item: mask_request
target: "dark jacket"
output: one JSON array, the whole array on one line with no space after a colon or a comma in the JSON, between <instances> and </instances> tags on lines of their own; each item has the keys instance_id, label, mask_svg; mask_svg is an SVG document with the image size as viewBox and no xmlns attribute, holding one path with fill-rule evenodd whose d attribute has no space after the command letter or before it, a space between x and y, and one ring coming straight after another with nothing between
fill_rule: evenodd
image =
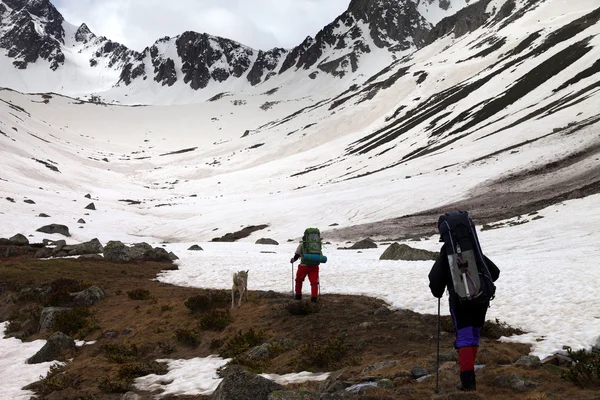
<instances>
[{"instance_id":1,"label":"dark jacket","mask_svg":"<svg viewBox=\"0 0 600 400\"><path fill-rule=\"evenodd\" d=\"M429 274L429 286L432 293L435 297L440 298L442 297L446 288L448 289L449 295L449 301L451 306L457 303L459 300L454 288L446 251L444 244ZM498 279L500 272L498 268L490 259L483 255L487 267L494 282Z\"/></svg>"}]
</instances>

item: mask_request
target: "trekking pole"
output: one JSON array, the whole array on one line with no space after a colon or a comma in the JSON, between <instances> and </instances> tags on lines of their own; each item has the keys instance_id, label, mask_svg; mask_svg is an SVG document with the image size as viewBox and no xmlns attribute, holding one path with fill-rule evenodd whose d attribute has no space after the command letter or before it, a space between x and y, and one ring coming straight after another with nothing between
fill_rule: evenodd
<instances>
[{"instance_id":1,"label":"trekking pole","mask_svg":"<svg viewBox=\"0 0 600 400\"><path fill-rule=\"evenodd\" d=\"M440 348L440 308L441 298L438 298L438 304L437 325L437 345L436 366L436 386L434 391L436 394L439 393L439 370Z\"/></svg>"},{"instance_id":2,"label":"trekking pole","mask_svg":"<svg viewBox=\"0 0 600 400\"><path fill-rule=\"evenodd\" d=\"M291 272L291 286L292 290L291 291L292 297L294 297L294 264L295 263L291 262L292 271Z\"/></svg>"}]
</instances>

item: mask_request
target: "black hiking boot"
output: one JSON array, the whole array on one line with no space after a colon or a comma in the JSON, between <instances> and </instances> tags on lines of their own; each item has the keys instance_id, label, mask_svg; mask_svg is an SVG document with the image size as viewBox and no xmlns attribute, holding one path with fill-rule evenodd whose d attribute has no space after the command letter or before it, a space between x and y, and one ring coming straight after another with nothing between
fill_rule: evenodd
<instances>
[{"instance_id":1,"label":"black hiking boot","mask_svg":"<svg viewBox=\"0 0 600 400\"><path fill-rule=\"evenodd\" d=\"M460 377L461 381L456 387L458 390L463 391L475 391L476 389L476 380L474 371L463 371L465 372L460 372Z\"/></svg>"},{"instance_id":2,"label":"black hiking boot","mask_svg":"<svg viewBox=\"0 0 600 400\"><path fill-rule=\"evenodd\" d=\"M301 300L302 298L302 294L296 293L294 299L297 300Z\"/></svg>"},{"instance_id":3,"label":"black hiking boot","mask_svg":"<svg viewBox=\"0 0 600 400\"><path fill-rule=\"evenodd\" d=\"M311 297L311 302L316 303L317 301L317 297Z\"/></svg>"}]
</instances>

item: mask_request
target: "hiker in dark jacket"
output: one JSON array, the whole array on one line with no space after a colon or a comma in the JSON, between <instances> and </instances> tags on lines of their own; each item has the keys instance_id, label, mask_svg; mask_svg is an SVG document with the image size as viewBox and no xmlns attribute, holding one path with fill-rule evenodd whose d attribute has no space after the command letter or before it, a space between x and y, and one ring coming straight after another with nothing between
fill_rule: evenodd
<instances>
[{"instance_id":1,"label":"hiker in dark jacket","mask_svg":"<svg viewBox=\"0 0 600 400\"><path fill-rule=\"evenodd\" d=\"M460 300L454 289L453 282L448 260L446 249L444 244L429 274L430 288L433 295L439 299L443 296L445 289L448 289L450 311L453 321L456 334L455 347L458 353L461 383L456 387L460 390L471 391L476 389L476 382L474 368L480 337L481 330L484 324L487 310L489 306L489 299L481 300ZM494 282L498 279L500 272L497 266L484 255L483 258Z\"/></svg>"}]
</instances>

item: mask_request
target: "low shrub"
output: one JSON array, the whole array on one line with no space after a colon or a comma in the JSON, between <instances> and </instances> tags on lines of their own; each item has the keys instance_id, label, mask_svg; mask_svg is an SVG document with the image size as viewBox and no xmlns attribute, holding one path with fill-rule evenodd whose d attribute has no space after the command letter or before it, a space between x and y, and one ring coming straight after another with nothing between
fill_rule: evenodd
<instances>
[{"instance_id":1,"label":"low shrub","mask_svg":"<svg viewBox=\"0 0 600 400\"><path fill-rule=\"evenodd\" d=\"M109 377L103 377L99 379L99 384L98 386L101 391L107 393L124 393L129 392L133 384L133 380L129 379L127 380Z\"/></svg>"},{"instance_id":2,"label":"low shrub","mask_svg":"<svg viewBox=\"0 0 600 400\"><path fill-rule=\"evenodd\" d=\"M137 361L142 355L136 344L127 345L115 344L108 343L101 346L102 349L105 353L105 355L109 361L121 364Z\"/></svg>"},{"instance_id":3,"label":"low shrub","mask_svg":"<svg viewBox=\"0 0 600 400\"><path fill-rule=\"evenodd\" d=\"M192 313L196 313L208 310L212 307L212 303L210 297L206 295L198 295L190 297L186 300L184 304Z\"/></svg>"},{"instance_id":4,"label":"low shrub","mask_svg":"<svg viewBox=\"0 0 600 400\"><path fill-rule=\"evenodd\" d=\"M92 313L87 306L78 306L68 311L57 313L54 318L52 329L56 332L58 331L70 336L74 336L85 328L93 327L91 319Z\"/></svg>"},{"instance_id":5,"label":"low shrub","mask_svg":"<svg viewBox=\"0 0 600 400\"><path fill-rule=\"evenodd\" d=\"M481 336L492 339L498 339L503 336L507 337L515 335L520 335L525 333L522 329L517 327L513 327L509 325L505 322L501 322L497 317L494 321L486 321L481 331Z\"/></svg>"},{"instance_id":6,"label":"low shrub","mask_svg":"<svg viewBox=\"0 0 600 400\"><path fill-rule=\"evenodd\" d=\"M250 348L264 343L267 339L266 333L262 330L256 331L251 327L247 332L238 331L234 337L226 341L219 354L222 358L233 358L248 350Z\"/></svg>"},{"instance_id":7,"label":"low shrub","mask_svg":"<svg viewBox=\"0 0 600 400\"><path fill-rule=\"evenodd\" d=\"M183 329L177 329L175 333L175 340L182 345L189 347L197 347L200 341L198 337L194 331Z\"/></svg>"},{"instance_id":8,"label":"low shrub","mask_svg":"<svg viewBox=\"0 0 600 400\"><path fill-rule=\"evenodd\" d=\"M75 293L80 292L90 287L92 284L88 282L77 281L72 279L61 278L54 281L50 284L51 293L44 301L44 306L49 307L57 307L72 305L72 298L71 293Z\"/></svg>"},{"instance_id":9,"label":"low shrub","mask_svg":"<svg viewBox=\"0 0 600 400\"><path fill-rule=\"evenodd\" d=\"M175 348L172 344L160 341L158 342L158 346L162 353L166 355L173 354L171 353L175 352Z\"/></svg>"},{"instance_id":10,"label":"low shrub","mask_svg":"<svg viewBox=\"0 0 600 400\"><path fill-rule=\"evenodd\" d=\"M335 369L343 365L342 360L347 354L348 348L341 339L335 338L328 338L324 344L304 344L297 349L298 353L298 362L303 369L312 369L316 368L321 369Z\"/></svg>"},{"instance_id":11,"label":"low shrub","mask_svg":"<svg viewBox=\"0 0 600 400\"><path fill-rule=\"evenodd\" d=\"M320 311L320 307L319 303L316 303L304 301L291 301L285 304L285 308L289 314L294 315L307 315L319 312Z\"/></svg>"},{"instance_id":12,"label":"low shrub","mask_svg":"<svg viewBox=\"0 0 600 400\"><path fill-rule=\"evenodd\" d=\"M165 375L168 371L168 366L157 362L151 362L145 364L143 363L127 364L120 367L117 375L119 379L124 380L133 380L137 378L151 374L161 375Z\"/></svg>"},{"instance_id":13,"label":"low shrub","mask_svg":"<svg viewBox=\"0 0 600 400\"><path fill-rule=\"evenodd\" d=\"M37 394L46 395L56 391L60 391L69 388L78 389L80 382L64 372L65 368L65 364L52 364L49 370L45 377L41 378L39 382L36 383L35 390Z\"/></svg>"},{"instance_id":14,"label":"low shrub","mask_svg":"<svg viewBox=\"0 0 600 400\"><path fill-rule=\"evenodd\" d=\"M150 290L142 289L133 289L135 290L128 291L126 292L128 296L131 300L148 300L152 299L151 295L149 291Z\"/></svg>"},{"instance_id":15,"label":"low shrub","mask_svg":"<svg viewBox=\"0 0 600 400\"><path fill-rule=\"evenodd\" d=\"M584 350L573 351L571 348L567 348L568 357L569 357L574 361L569 370L562 373L561 377L573 383L578 386L584 387L587 386L600 387L600 353L591 352L587 352Z\"/></svg>"},{"instance_id":16,"label":"low shrub","mask_svg":"<svg viewBox=\"0 0 600 400\"><path fill-rule=\"evenodd\" d=\"M223 310L214 310L210 312L204 314L200 317L199 324L200 329L207 330L214 330L218 331L222 330L230 324L233 320L228 309Z\"/></svg>"}]
</instances>

